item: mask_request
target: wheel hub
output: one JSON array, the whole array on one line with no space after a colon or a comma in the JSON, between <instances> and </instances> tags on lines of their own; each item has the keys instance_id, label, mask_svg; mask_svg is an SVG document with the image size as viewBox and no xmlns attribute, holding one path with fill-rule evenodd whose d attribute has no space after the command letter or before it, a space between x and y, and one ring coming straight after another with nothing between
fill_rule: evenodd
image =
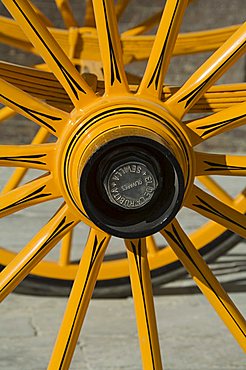
<instances>
[{"instance_id":1,"label":"wheel hub","mask_svg":"<svg viewBox=\"0 0 246 370\"><path fill-rule=\"evenodd\" d=\"M171 122L172 118L162 109L160 114L155 111L146 109L146 101L141 107L138 100L138 107L128 104L119 108L117 105L106 107L100 110L97 106L93 112L73 123L64 140L64 146L61 145L62 157L61 166L62 170L64 197L67 201L86 223L93 227L97 226L102 230L112 235L123 238L139 238L154 234L160 230L171 221L181 207L189 182L192 182L188 161L189 153L188 145L179 129L175 127L175 123Z\"/></svg>"}]
</instances>

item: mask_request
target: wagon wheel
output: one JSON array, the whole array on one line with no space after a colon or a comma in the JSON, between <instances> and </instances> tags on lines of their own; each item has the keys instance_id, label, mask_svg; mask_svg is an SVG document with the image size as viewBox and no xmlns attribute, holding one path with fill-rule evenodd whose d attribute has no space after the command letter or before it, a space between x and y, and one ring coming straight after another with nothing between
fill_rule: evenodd
<instances>
[{"instance_id":1,"label":"wagon wheel","mask_svg":"<svg viewBox=\"0 0 246 370\"><path fill-rule=\"evenodd\" d=\"M209 116L184 123L183 118L199 98L245 51L246 24L242 25L189 79L173 96L164 102L161 100L162 86L187 1L167 1L146 70L136 93L130 93L124 69L113 2L102 0L93 1L105 79L105 92L103 96L97 96L81 76L49 33L41 23L27 0L4 0L4 4L19 23L66 91L75 107L71 114L49 105L1 79L1 102L46 129L57 138L57 142L23 146L1 146L1 159L4 166L12 166L15 159L20 167L27 162L30 167L47 172L42 176L1 196L1 216L4 217L21 209L56 198L63 198L63 204L48 222L8 265L1 273L0 299L7 296L62 238L81 221L92 228L81 259L49 367L51 369L68 369L79 333L111 234L125 239L133 294L136 310L143 364L144 369L161 369L161 363L151 287L149 263L147 256L147 236L160 232L213 306L241 346L245 349L245 321L198 252L194 243L186 234L176 217L181 208L186 207L214 221L218 236L228 229L242 237L246 236L246 223L244 214L246 205L244 192L229 202L220 200L215 186L214 196L209 194L194 183L196 177L212 173L226 176L245 175L245 156L201 153L195 149L198 144L221 133L242 125L245 118L245 102Z\"/></svg>"},{"instance_id":2,"label":"wagon wheel","mask_svg":"<svg viewBox=\"0 0 246 370\"><path fill-rule=\"evenodd\" d=\"M42 260L32 271L32 272L20 287L20 291L42 294L68 294L73 281L76 275L78 265L69 259L71 247L71 231L64 236L58 263L51 261ZM128 295L130 291L129 280L128 276L129 272L127 260L125 253L113 253L106 259L100 272L95 295L104 296L117 296ZM190 237L198 250L204 255L206 259L213 258L229 249L238 241L238 237L218 224L211 223L200 228L194 233ZM158 246L151 236L146 238L149 262L153 283L158 284L176 277L183 272L180 263L170 247L163 248ZM5 194L18 185L25 171L26 167L33 167L41 169L50 170L47 166L35 163L27 162L23 160L18 162L19 167L14 176L4 189ZM234 200L210 179L203 177L199 178L206 183L210 191L215 192L215 195L223 201L237 207L241 199L241 194ZM139 34L154 25L160 15L157 15L145 23L125 32L124 37ZM32 143L33 147L38 144L44 142L53 131L47 131L47 127L42 127ZM0 264L4 267L15 257L16 253L2 248ZM68 27L76 26L69 8L63 9L60 8L65 22ZM85 19L86 26L94 26L94 20L89 1ZM197 104L189 108L195 111L202 111L210 108L214 110L219 109L210 102L197 109ZM12 209L8 214L19 210L33 204L33 198L30 204L25 202ZM9 108L5 108L2 112L2 117L9 117L12 113ZM16 161L9 161L7 162L2 160L2 166L16 166ZM11 196L20 199L23 195L21 188ZM1 77L5 78L8 82L13 82L13 70L11 75L12 79L7 75L1 73ZM123 1L116 11L119 15L123 8ZM203 176L208 173L215 173L208 169L203 169ZM37 203L41 200L48 200L48 198L38 197L35 203ZM44 75L37 75L37 85ZM43 20L48 26L48 20L41 14ZM173 44L170 49L169 59L173 51ZM4 157L6 157L6 147L3 147ZM23 85L23 89L30 92L30 86L28 91ZM168 65L168 60L164 68L166 69ZM49 93L50 86L47 90L47 96ZM233 173L239 175L239 171ZM35 91L31 91L35 96ZM219 93L215 91L215 96ZM15 149L10 147L11 151ZM17 21L16 25L19 26Z\"/></svg>"}]
</instances>

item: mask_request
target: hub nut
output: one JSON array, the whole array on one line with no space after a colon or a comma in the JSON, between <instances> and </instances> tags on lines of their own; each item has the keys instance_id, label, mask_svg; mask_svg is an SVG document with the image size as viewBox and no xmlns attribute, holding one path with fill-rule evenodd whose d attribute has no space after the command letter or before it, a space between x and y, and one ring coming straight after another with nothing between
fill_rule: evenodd
<instances>
[{"instance_id":1,"label":"hub nut","mask_svg":"<svg viewBox=\"0 0 246 370\"><path fill-rule=\"evenodd\" d=\"M104 187L111 202L124 209L137 209L142 207L149 203L153 196L158 185L157 179L155 175L154 169L151 164L140 162L138 158L118 165L110 166L109 175L104 180Z\"/></svg>"}]
</instances>

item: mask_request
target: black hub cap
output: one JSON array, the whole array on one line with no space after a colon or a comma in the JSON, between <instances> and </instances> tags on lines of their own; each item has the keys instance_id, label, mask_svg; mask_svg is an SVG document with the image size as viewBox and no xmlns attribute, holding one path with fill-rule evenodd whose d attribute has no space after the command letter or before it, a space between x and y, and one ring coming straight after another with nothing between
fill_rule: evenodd
<instances>
[{"instance_id":1,"label":"black hub cap","mask_svg":"<svg viewBox=\"0 0 246 370\"><path fill-rule=\"evenodd\" d=\"M82 173L80 181L80 192L83 205L88 215L95 224L107 233L120 237L129 238L137 238L150 235L160 230L175 216L181 205L184 192L184 183L182 171L176 159L169 148L157 142L147 138L132 136L113 140L103 146L94 153L87 163Z\"/></svg>"}]
</instances>

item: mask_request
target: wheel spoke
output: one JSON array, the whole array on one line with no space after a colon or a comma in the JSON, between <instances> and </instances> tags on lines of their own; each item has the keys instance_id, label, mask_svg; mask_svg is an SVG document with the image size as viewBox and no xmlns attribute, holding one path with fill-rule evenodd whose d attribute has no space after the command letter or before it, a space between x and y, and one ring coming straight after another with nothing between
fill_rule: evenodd
<instances>
[{"instance_id":1,"label":"wheel spoke","mask_svg":"<svg viewBox=\"0 0 246 370\"><path fill-rule=\"evenodd\" d=\"M119 20L121 16L125 10L131 0L117 0L117 2L115 6L115 11L117 20L118 18Z\"/></svg>"},{"instance_id":2,"label":"wheel spoke","mask_svg":"<svg viewBox=\"0 0 246 370\"><path fill-rule=\"evenodd\" d=\"M18 211L34 205L42 203L50 200L55 199L61 196L59 188L54 184L54 180L52 175L47 175L39 178L17 188L7 193L0 195L0 218L5 217Z\"/></svg>"},{"instance_id":3,"label":"wheel spoke","mask_svg":"<svg viewBox=\"0 0 246 370\"><path fill-rule=\"evenodd\" d=\"M10 293L14 290L14 289L30 272L59 241L67 232L75 226L78 221L68 211L68 207L64 204L54 216L16 256L5 268L0 275L0 302Z\"/></svg>"},{"instance_id":4,"label":"wheel spoke","mask_svg":"<svg viewBox=\"0 0 246 370\"><path fill-rule=\"evenodd\" d=\"M59 257L59 265L63 266L67 266L69 264L70 260L71 251L72 243L73 231L70 231L64 236L61 243L61 247Z\"/></svg>"},{"instance_id":5,"label":"wheel spoke","mask_svg":"<svg viewBox=\"0 0 246 370\"><path fill-rule=\"evenodd\" d=\"M0 124L6 120L10 118L11 118L16 115L16 112L8 107L4 107L0 109Z\"/></svg>"},{"instance_id":6,"label":"wheel spoke","mask_svg":"<svg viewBox=\"0 0 246 370\"><path fill-rule=\"evenodd\" d=\"M133 296L136 314L138 329L139 339L142 356L143 369L148 370L161 370L162 366L157 329L152 289L150 273L147 256L147 252L145 239L137 239L133 240L127 239L126 244L128 256L130 275Z\"/></svg>"},{"instance_id":7,"label":"wheel spoke","mask_svg":"<svg viewBox=\"0 0 246 370\"><path fill-rule=\"evenodd\" d=\"M95 95L86 83L67 56L44 25L40 22L37 14L36 14L27 0L12 0L14 1L2 0L5 6L16 20L40 54L51 70L55 75L67 92L74 105L79 106L90 103L95 98Z\"/></svg>"},{"instance_id":8,"label":"wheel spoke","mask_svg":"<svg viewBox=\"0 0 246 370\"><path fill-rule=\"evenodd\" d=\"M85 13L84 22L84 26L87 27L95 27L95 20L93 7L92 2L92 0L86 0Z\"/></svg>"},{"instance_id":9,"label":"wheel spoke","mask_svg":"<svg viewBox=\"0 0 246 370\"><path fill-rule=\"evenodd\" d=\"M199 180L201 184L202 184L218 199L224 203L231 206L233 205L233 199L217 182L212 178L208 176L199 176L197 179Z\"/></svg>"},{"instance_id":10,"label":"wheel spoke","mask_svg":"<svg viewBox=\"0 0 246 370\"><path fill-rule=\"evenodd\" d=\"M149 59L148 64L139 88L139 94L148 94L161 98L163 87L163 83L170 61L179 30L183 17L184 12L188 4L188 0L167 0L159 27Z\"/></svg>"},{"instance_id":11,"label":"wheel spoke","mask_svg":"<svg viewBox=\"0 0 246 370\"><path fill-rule=\"evenodd\" d=\"M57 7L63 19L65 25L68 29L71 27L79 27L79 26L74 16L71 5L69 0L55 0Z\"/></svg>"},{"instance_id":12,"label":"wheel spoke","mask_svg":"<svg viewBox=\"0 0 246 370\"><path fill-rule=\"evenodd\" d=\"M194 185L189 197L186 201L185 205L189 208L214 221L245 238L246 238L246 216L242 214L236 210L228 206L202 190Z\"/></svg>"},{"instance_id":13,"label":"wheel spoke","mask_svg":"<svg viewBox=\"0 0 246 370\"><path fill-rule=\"evenodd\" d=\"M114 4L112 0L93 0L93 3L100 49L103 65L105 85L105 93L108 94L112 93L119 94L128 92L128 86L124 68L120 39L116 17L115 12Z\"/></svg>"},{"instance_id":14,"label":"wheel spoke","mask_svg":"<svg viewBox=\"0 0 246 370\"><path fill-rule=\"evenodd\" d=\"M245 23L197 70L178 91L178 92L165 103L166 106L179 120L187 113L210 86L214 84L239 57L244 53L246 45L246 23Z\"/></svg>"},{"instance_id":15,"label":"wheel spoke","mask_svg":"<svg viewBox=\"0 0 246 370\"><path fill-rule=\"evenodd\" d=\"M135 36L140 35L148 31L153 28L157 23L158 25L160 21L162 16L162 11L153 15L134 27L129 29L121 34L122 38L123 37Z\"/></svg>"},{"instance_id":16,"label":"wheel spoke","mask_svg":"<svg viewBox=\"0 0 246 370\"><path fill-rule=\"evenodd\" d=\"M146 237L146 245L148 253L154 255L152 254L156 254L159 250L156 243L154 237L152 236L148 236L150 237Z\"/></svg>"},{"instance_id":17,"label":"wheel spoke","mask_svg":"<svg viewBox=\"0 0 246 370\"><path fill-rule=\"evenodd\" d=\"M198 143L220 134L227 131L230 131L239 126L245 123L246 115L245 110L246 112L246 102L239 104L227 109L207 117L196 120L188 124L188 127L194 131L199 137Z\"/></svg>"},{"instance_id":18,"label":"wheel spoke","mask_svg":"<svg viewBox=\"0 0 246 370\"><path fill-rule=\"evenodd\" d=\"M196 176L211 175L215 175L238 176L246 176L246 156L242 156L219 154L214 154L199 152L195 152L196 160Z\"/></svg>"},{"instance_id":19,"label":"wheel spoke","mask_svg":"<svg viewBox=\"0 0 246 370\"><path fill-rule=\"evenodd\" d=\"M202 292L217 312L219 316L224 322L232 334L245 351L246 349L246 323L243 317L221 285L188 237L182 229L176 220L175 220L165 228L162 233L171 247Z\"/></svg>"},{"instance_id":20,"label":"wheel spoke","mask_svg":"<svg viewBox=\"0 0 246 370\"><path fill-rule=\"evenodd\" d=\"M46 128L51 133L56 136L59 135L64 128L68 120L69 116L68 114L41 101L35 98L14 86L0 79L0 102L8 106L16 112L26 117L41 126Z\"/></svg>"},{"instance_id":21,"label":"wheel spoke","mask_svg":"<svg viewBox=\"0 0 246 370\"><path fill-rule=\"evenodd\" d=\"M15 167L22 167L33 168L48 171L52 169L52 163L54 156L56 145L54 144L43 144L39 145L0 145L0 166Z\"/></svg>"},{"instance_id":22,"label":"wheel spoke","mask_svg":"<svg viewBox=\"0 0 246 370\"><path fill-rule=\"evenodd\" d=\"M77 341L93 291L97 278L109 240L109 236L106 234L98 231L92 230L82 256L77 273L69 299L54 349L48 368L49 370L58 369L63 370L68 369L70 364Z\"/></svg>"},{"instance_id":23,"label":"wheel spoke","mask_svg":"<svg viewBox=\"0 0 246 370\"><path fill-rule=\"evenodd\" d=\"M24 177L27 171L27 168L23 168L19 167L13 172L8 181L5 185L1 192L2 194L10 191L17 187L20 183ZM42 127L38 130L38 131L33 140L32 141L31 145L37 145L45 142L45 141L49 136L50 135L49 131L48 131Z\"/></svg>"}]
</instances>

